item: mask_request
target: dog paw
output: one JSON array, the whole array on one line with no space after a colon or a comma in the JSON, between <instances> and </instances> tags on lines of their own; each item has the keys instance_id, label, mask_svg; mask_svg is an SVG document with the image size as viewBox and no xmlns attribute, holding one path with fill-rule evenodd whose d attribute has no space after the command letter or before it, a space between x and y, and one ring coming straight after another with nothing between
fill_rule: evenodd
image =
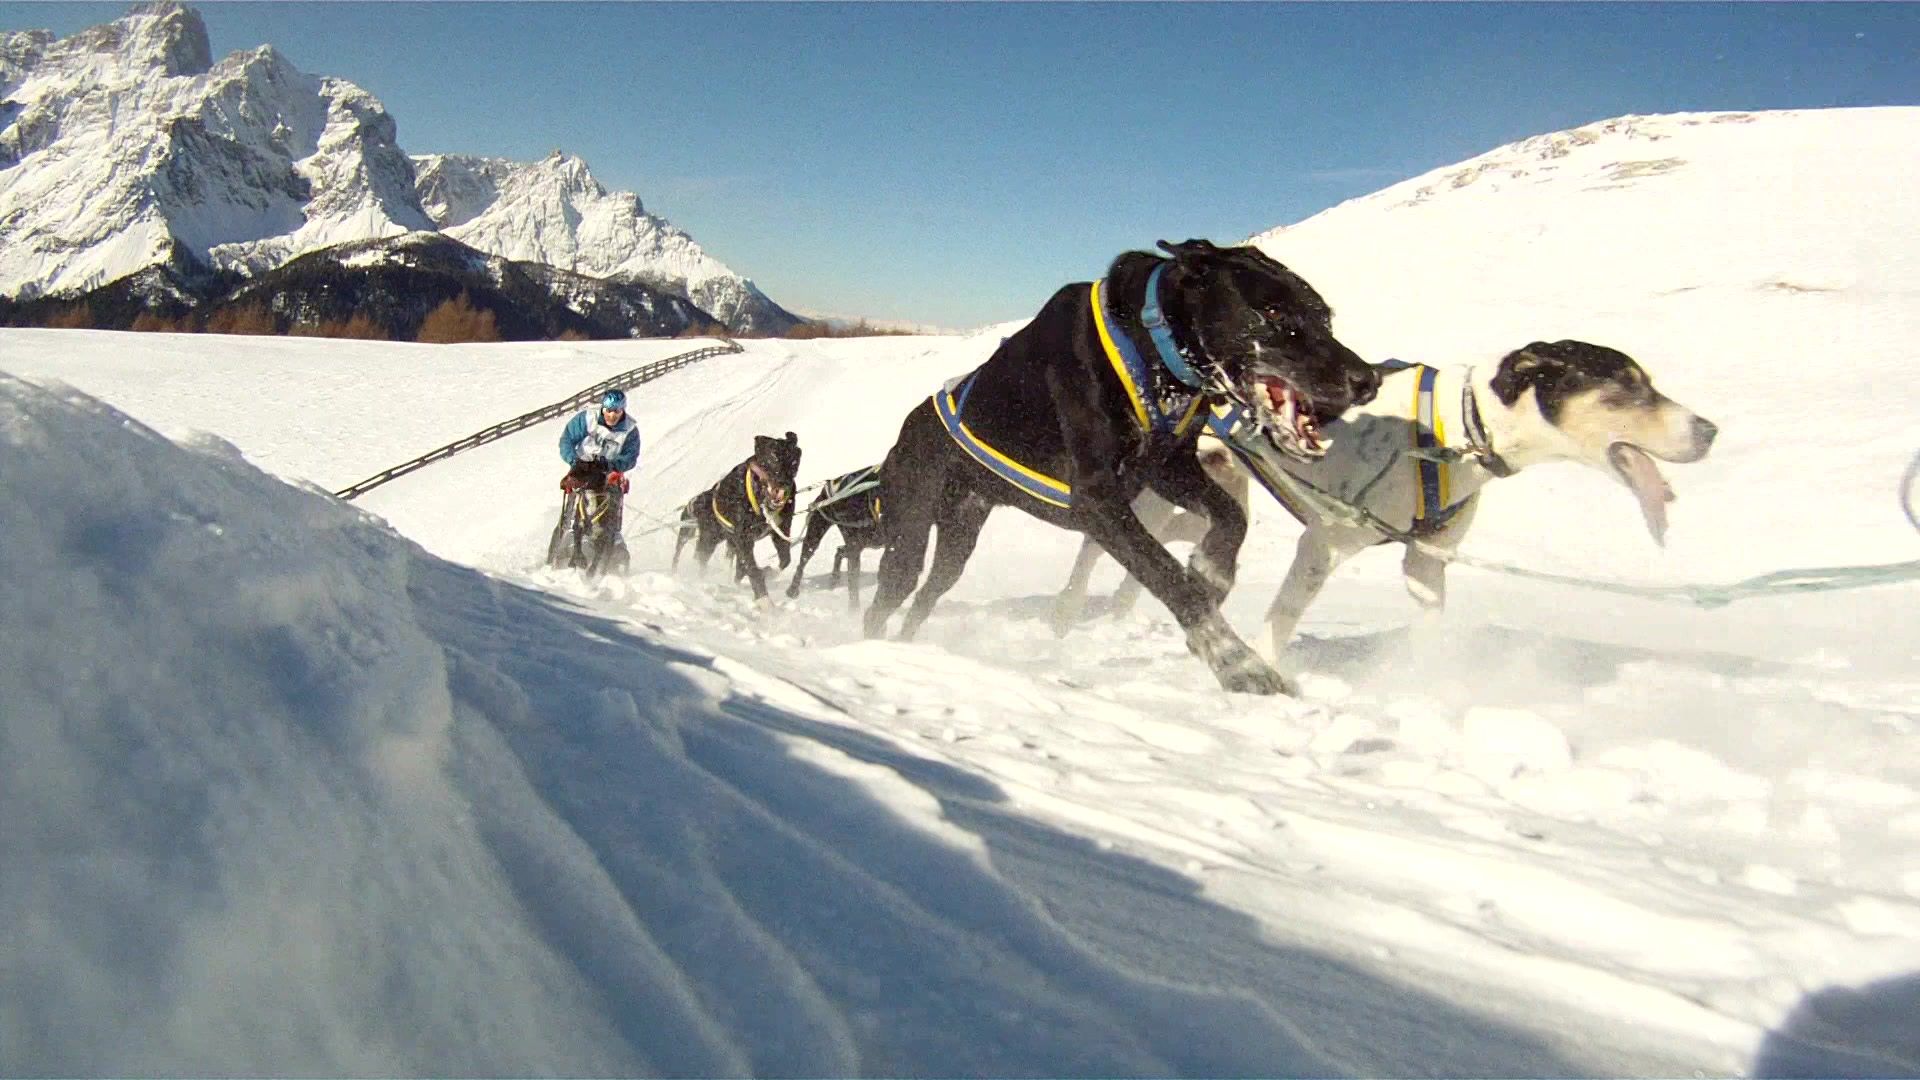
<instances>
[{"instance_id":1,"label":"dog paw","mask_svg":"<svg viewBox=\"0 0 1920 1080\"><path fill-rule=\"evenodd\" d=\"M1249 652L1252 663L1215 672L1224 690L1233 693L1244 693L1270 696L1275 695L1297 696L1297 689L1292 682Z\"/></svg>"},{"instance_id":2,"label":"dog paw","mask_svg":"<svg viewBox=\"0 0 1920 1080\"><path fill-rule=\"evenodd\" d=\"M1297 691L1290 682L1236 636L1223 622L1216 619L1195 627L1188 635L1189 648L1209 666L1224 689L1230 692L1268 695L1281 694L1294 695Z\"/></svg>"}]
</instances>

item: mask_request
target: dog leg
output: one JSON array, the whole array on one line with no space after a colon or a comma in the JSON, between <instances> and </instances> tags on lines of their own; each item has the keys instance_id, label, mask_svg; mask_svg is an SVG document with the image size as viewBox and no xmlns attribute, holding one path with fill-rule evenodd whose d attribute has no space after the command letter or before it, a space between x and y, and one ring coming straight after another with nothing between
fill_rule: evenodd
<instances>
[{"instance_id":1,"label":"dog leg","mask_svg":"<svg viewBox=\"0 0 1920 1080\"><path fill-rule=\"evenodd\" d=\"M1179 539L1197 542L1208 526L1205 520L1190 514L1183 514L1178 507L1155 493L1149 492L1134 501L1134 510L1143 525L1164 545ZM1131 612L1144 588L1138 578L1127 573L1111 599L1108 615L1118 618ZM1199 529L1187 537L1188 522L1199 521Z\"/></svg>"},{"instance_id":2,"label":"dog leg","mask_svg":"<svg viewBox=\"0 0 1920 1080\"><path fill-rule=\"evenodd\" d=\"M723 539L717 530L709 531L703 522L698 537L695 543L694 556L701 577L705 577L708 571L711 558Z\"/></svg>"},{"instance_id":3,"label":"dog leg","mask_svg":"<svg viewBox=\"0 0 1920 1080\"><path fill-rule=\"evenodd\" d=\"M1052 615L1052 627L1056 636L1064 636L1081 617L1084 610L1091 573L1104 553L1097 543L1089 537L1084 539L1070 574L1068 582L1056 599Z\"/></svg>"},{"instance_id":4,"label":"dog leg","mask_svg":"<svg viewBox=\"0 0 1920 1080\"><path fill-rule=\"evenodd\" d=\"M730 538L730 545L735 562L736 574L745 577L751 586L756 601L769 602L769 597L764 570L759 566L753 552L753 541L736 537Z\"/></svg>"},{"instance_id":5,"label":"dog leg","mask_svg":"<svg viewBox=\"0 0 1920 1080\"><path fill-rule=\"evenodd\" d=\"M1444 608L1446 595L1445 575L1447 562L1408 544L1403 559L1403 575L1408 592L1427 614L1437 614Z\"/></svg>"},{"instance_id":6,"label":"dog leg","mask_svg":"<svg viewBox=\"0 0 1920 1080\"><path fill-rule=\"evenodd\" d=\"M863 631L868 638L884 637L888 621L917 585L924 568L932 525L931 517L909 524L903 512L880 559L875 597L864 616Z\"/></svg>"},{"instance_id":7,"label":"dog leg","mask_svg":"<svg viewBox=\"0 0 1920 1080\"><path fill-rule=\"evenodd\" d=\"M1122 582L1116 590L1110 602L1109 615L1116 618L1129 614L1133 610L1144 588L1137 579L1129 575Z\"/></svg>"},{"instance_id":8,"label":"dog leg","mask_svg":"<svg viewBox=\"0 0 1920 1080\"><path fill-rule=\"evenodd\" d=\"M1292 693L1293 689L1283 677L1240 640L1221 614L1215 599L1195 575L1189 573L1136 520L1125 503L1104 512L1091 512L1085 517L1087 531L1169 609L1185 631L1188 648L1212 670L1223 687L1229 691L1261 694Z\"/></svg>"},{"instance_id":9,"label":"dog leg","mask_svg":"<svg viewBox=\"0 0 1920 1080\"><path fill-rule=\"evenodd\" d=\"M1321 529L1309 527L1298 541L1295 558L1268 611L1267 618L1272 654L1275 659L1283 656L1303 613L1320 591L1341 559L1336 559L1333 549Z\"/></svg>"},{"instance_id":10,"label":"dog leg","mask_svg":"<svg viewBox=\"0 0 1920 1080\"><path fill-rule=\"evenodd\" d=\"M863 548L856 544L850 544L840 549L847 559L847 583L850 611L858 611L860 603L859 592L859 581L861 573L861 555Z\"/></svg>"},{"instance_id":11,"label":"dog leg","mask_svg":"<svg viewBox=\"0 0 1920 1080\"><path fill-rule=\"evenodd\" d=\"M1217 606L1231 588L1237 572L1237 557L1247 532L1247 515L1244 505L1207 475L1197 455L1171 459L1153 481L1153 492L1167 503L1155 527L1144 517L1141 521L1162 538L1173 532L1177 508L1204 521L1205 528L1189 560L1188 571L1206 588Z\"/></svg>"},{"instance_id":12,"label":"dog leg","mask_svg":"<svg viewBox=\"0 0 1920 1080\"><path fill-rule=\"evenodd\" d=\"M1477 513L1479 501L1476 496L1459 510L1443 528L1427 539L1424 549L1408 545L1403 556L1403 575L1406 587L1426 617L1423 621L1433 621L1444 608L1446 599L1446 556L1453 554L1464 540L1467 531Z\"/></svg>"},{"instance_id":13,"label":"dog leg","mask_svg":"<svg viewBox=\"0 0 1920 1080\"><path fill-rule=\"evenodd\" d=\"M943 499L948 476L948 459L957 452L944 445L951 441L929 402L924 402L905 417L898 440L883 463L881 491L887 510L883 524L885 545L879 566L876 596L863 617L863 633L870 639L884 636L889 619L913 591L924 568L927 546Z\"/></svg>"},{"instance_id":14,"label":"dog leg","mask_svg":"<svg viewBox=\"0 0 1920 1080\"><path fill-rule=\"evenodd\" d=\"M676 542L670 569L676 571L681 557L682 550L690 539L697 531L697 525L693 518L683 510L676 528Z\"/></svg>"},{"instance_id":15,"label":"dog leg","mask_svg":"<svg viewBox=\"0 0 1920 1080\"><path fill-rule=\"evenodd\" d=\"M939 525L931 571L915 596L902 628L901 640L912 640L937 602L959 579L975 547L979 534L993 507L979 495L969 494L959 499L944 515Z\"/></svg>"},{"instance_id":16,"label":"dog leg","mask_svg":"<svg viewBox=\"0 0 1920 1080\"><path fill-rule=\"evenodd\" d=\"M786 593L789 598L798 597L805 567L823 540L827 531L832 527L832 523L819 513L809 513L807 527L802 543L793 577ZM836 571L839 563L836 555Z\"/></svg>"}]
</instances>

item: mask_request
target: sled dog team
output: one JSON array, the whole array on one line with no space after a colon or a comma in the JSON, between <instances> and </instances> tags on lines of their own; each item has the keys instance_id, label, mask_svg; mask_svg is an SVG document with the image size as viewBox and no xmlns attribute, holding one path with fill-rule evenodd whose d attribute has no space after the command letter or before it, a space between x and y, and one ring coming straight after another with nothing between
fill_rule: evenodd
<instances>
[{"instance_id":1,"label":"sled dog team","mask_svg":"<svg viewBox=\"0 0 1920 1080\"><path fill-rule=\"evenodd\" d=\"M1220 613L1246 532L1250 474L1306 527L1267 618L1273 655L1280 655L1307 607L1339 563L1373 544L1401 542L1407 589L1429 611L1444 605L1446 557L1461 545L1487 482L1547 461L1576 461L1612 475L1634 493L1651 534L1662 540L1671 492L1654 461L1699 461L1713 444L1716 426L1658 392L1635 359L1608 347L1572 340L1523 344L1487 367L1438 368L1395 361L1369 365L1333 335L1331 308L1306 280L1257 249L1192 240L1119 255L1101 281L1067 284L980 366L949 381L908 413L882 463L826 481L813 501L788 596L796 595L807 562L832 528L841 530L833 577L847 564L849 603L858 610L861 552L880 548L877 592L863 615L867 636L882 636L904 604L899 637L910 640L962 573L989 513L1008 504L1085 538L1053 619L1062 634L1080 617L1090 570L1104 552L1130 575L1116 602L1129 605L1142 587L1170 609L1191 650L1229 691L1292 692L1288 682L1238 636ZM757 435L753 453L680 509L674 566L689 542L702 569L724 542L735 571L764 603L769 591L753 545L770 536L782 570L791 562L799 440ZM549 560L595 571L625 567L619 510L640 441L617 390L570 422L560 448L570 467ZM1184 566L1165 547L1176 539L1196 544Z\"/></svg>"}]
</instances>

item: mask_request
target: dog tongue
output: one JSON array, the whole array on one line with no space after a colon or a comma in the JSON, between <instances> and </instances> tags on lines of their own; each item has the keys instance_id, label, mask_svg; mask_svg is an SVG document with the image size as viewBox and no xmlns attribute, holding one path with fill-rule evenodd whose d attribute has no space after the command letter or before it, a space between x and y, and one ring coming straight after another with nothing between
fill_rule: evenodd
<instances>
[{"instance_id":1,"label":"dog tongue","mask_svg":"<svg viewBox=\"0 0 1920 1080\"><path fill-rule=\"evenodd\" d=\"M1635 494L1648 529L1655 541L1663 546L1667 524L1666 503L1674 500L1674 494L1651 457L1637 447L1624 443L1615 443L1609 448L1608 456L1617 473Z\"/></svg>"}]
</instances>

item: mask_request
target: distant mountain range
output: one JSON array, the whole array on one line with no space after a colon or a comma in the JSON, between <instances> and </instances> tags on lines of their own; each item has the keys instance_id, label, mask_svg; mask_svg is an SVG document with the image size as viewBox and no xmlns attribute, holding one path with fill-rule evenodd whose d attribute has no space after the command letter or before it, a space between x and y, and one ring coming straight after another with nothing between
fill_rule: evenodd
<instances>
[{"instance_id":1,"label":"distant mountain range","mask_svg":"<svg viewBox=\"0 0 1920 1080\"><path fill-rule=\"evenodd\" d=\"M242 303L266 306L286 330L355 296L369 314L397 315L451 290L521 331L559 326L596 337L695 333L721 323L741 334L782 334L803 321L701 249L686 232L644 209L638 196L602 189L579 158L557 153L536 163L447 155L411 157L397 144L395 123L378 100L349 81L303 74L269 44L213 61L204 21L188 6L162 1L60 40L44 30L0 33L0 318L60 305L86 304L104 327L148 313L175 317Z\"/></svg>"}]
</instances>

